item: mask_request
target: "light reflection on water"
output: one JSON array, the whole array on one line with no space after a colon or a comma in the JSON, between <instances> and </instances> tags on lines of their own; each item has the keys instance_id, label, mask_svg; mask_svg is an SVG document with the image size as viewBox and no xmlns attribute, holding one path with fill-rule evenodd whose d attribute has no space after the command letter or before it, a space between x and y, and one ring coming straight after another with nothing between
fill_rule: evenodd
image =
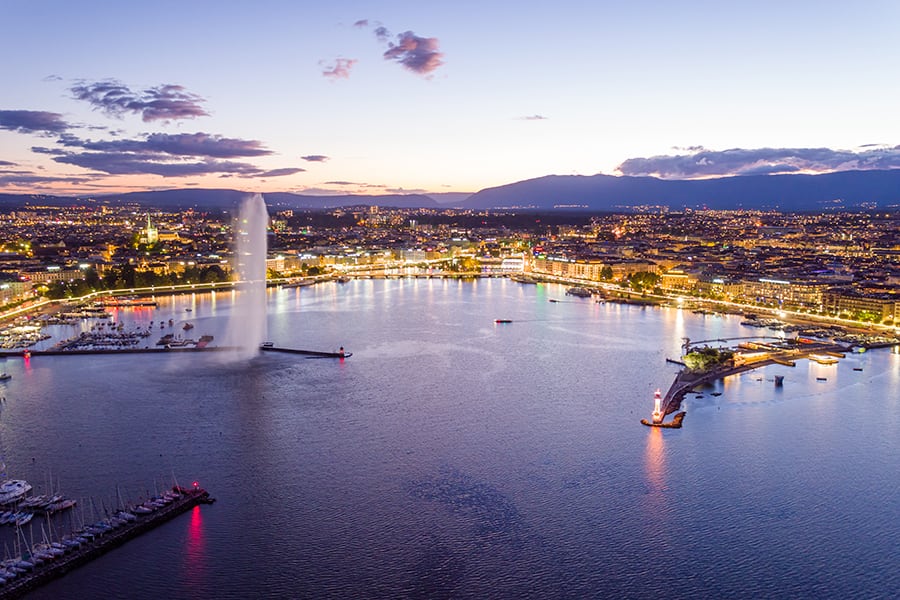
<instances>
[{"instance_id":1,"label":"light reflection on water","mask_svg":"<svg viewBox=\"0 0 900 600\"><path fill-rule=\"evenodd\" d=\"M0 410L0 449L11 476L46 482L49 472L64 492L79 499L78 519L93 519L91 507L109 505L118 484L130 498L150 492L159 481L200 479L219 501L175 520L32 594L36 598L64 598L77 588L85 597L172 598L320 597L538 597L747 596L886 597L900 585L891 559L900 521L892 481L885 474L898 472L900 355L876 350L829 367L801 362L794 368L774 366L719 382L686 400L685 428L666 432L638 424L652 409L653 389L666 389L677 370L664 359L678 355L684 336L695 340L754 334L733 318L573 299L562 303L564 288L503 281L362 281L269 291L268 337L279 344L328 351L344 345L354 356L342 362L269 355L229 364L207 355L58 357L7 360L6 402ZM156 311L119 310L117 322L195 322L194 337L208 333L220 340L235 294L228 293L160 297ZM784 389L774 388L775 374L785 375ZM827 369L827 382L816 381L819 366Z\"/></svg>"}]
</instances>

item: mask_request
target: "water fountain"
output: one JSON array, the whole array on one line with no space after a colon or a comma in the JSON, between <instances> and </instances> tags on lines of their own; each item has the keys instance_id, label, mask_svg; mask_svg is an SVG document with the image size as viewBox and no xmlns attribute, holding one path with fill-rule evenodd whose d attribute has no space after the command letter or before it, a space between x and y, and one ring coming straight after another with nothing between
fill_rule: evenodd
<instances>
[{"instance_id":1,"label":"water fountain","mask_svg":"<svg viewBox=\"0 0 900 600\"><path fill-rule=\"evenodd\" d=\"M266 233L268 217L265 203L262 194L256 193L241 202L234 226L235 244L234 262L235 278L239 281L232 311L223 345L236 348L237 359L246 359L256 355L261 344L266 338L266 255L267 248Z\"/></svg>"}]
</instances>

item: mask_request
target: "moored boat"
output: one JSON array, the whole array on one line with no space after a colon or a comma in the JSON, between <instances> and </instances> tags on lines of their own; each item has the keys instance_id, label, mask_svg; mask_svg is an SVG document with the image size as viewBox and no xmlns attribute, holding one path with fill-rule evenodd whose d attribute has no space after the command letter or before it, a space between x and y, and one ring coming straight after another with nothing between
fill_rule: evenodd
<instances>
[{"instance_id":1,"label":"moored boat","mask_svg":"<svg viewBox=\"0 0 900 600\"><path fill-rule=\"evenodd\" d=\"M17 501L33 488L32 486L23 480L5 480L0 486L0 505L5 504L9 504Z\"/></svg>"},{"instance_id":2,"label":"moored boat","mask_svg":"<svg viewBox=\"0 0 900 600\"><path fill-rule=\"evenodd\" d=\"M588 289L583 287L579 287L571 287L566 290L566 294L578 297L587 298L592 297L592 292Z\"/></svg>"}]
</instances>

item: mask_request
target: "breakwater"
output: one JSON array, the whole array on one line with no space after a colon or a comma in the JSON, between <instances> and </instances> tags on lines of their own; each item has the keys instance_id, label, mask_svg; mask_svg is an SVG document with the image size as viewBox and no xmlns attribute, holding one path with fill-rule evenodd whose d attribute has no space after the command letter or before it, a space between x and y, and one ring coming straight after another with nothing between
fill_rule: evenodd
<instances>
[{"instance_id":1,"label":"breakwater","mask_svg":"<svg viewBox=\"0 0 900 600\"><path fill-rule=\"evenodd\" d=\"M109 530L63 555L43 564L35 565L32 570L0 586L0 600L18 598L32 590L51 581L96 558L200 504L208 504L214 502L207 491L201 488L190 489L177 487L172 488L179 496L168 505L160 508L149 514L136 516L134 521L126 523L115 529Z\"/></svg>"},{"instance_id":2,"label":"breakwater","mask_svg":"<svg viewBox=\"0 0 900 600\"><path fill-rule=\"evenodd\" d=\"M260 350L268 352L275 352L302 355L313 358L347 358L353 355L351 352L345 352L341 350L337 352L306 350L273 346L271 345L263 344L260 348Z\"/></svg>"}]
</instances>

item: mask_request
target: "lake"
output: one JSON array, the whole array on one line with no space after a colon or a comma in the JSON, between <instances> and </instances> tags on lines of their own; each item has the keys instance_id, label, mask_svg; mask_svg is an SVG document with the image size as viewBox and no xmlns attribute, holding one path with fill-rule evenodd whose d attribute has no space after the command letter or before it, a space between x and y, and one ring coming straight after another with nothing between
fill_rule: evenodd
<instances>
[{"instance_id":1,"label":"lake","mask_svg":"<svg viewBox=\"0 0 900 600\"><path fill-rule=\"evenodd\" d=\"M280 346L332 351L343 345L353 356L342 361L270 353L240 360L222 352L174 354L9 358L1 368L14 377L0 387L0 451L9 477L28 479L40 493L51 486L80 501L77 508L60 522L32 521L27 536L38 540L65 519L92 522L121 497L143 499L176 480L184 485L196 480L217 498L32 593L28 598L422 598L753 597L879 598L900 596L897 544L900 534L897 476L900 471L900 355L888 349L849 355L834 366L801 361L793 368L775 365L726 379L686 399L683 430L644 428L657 387L665 392L678 370L664 359L679 356L683 341L763 334L740 324L740 317L694 314L687 310L622 305L566 296L564 286L522 284L504 280L364 280L267 291L267 338ZM127 327L154 322L150 346L162 333L209 334L224 340L236 292L159 297L158 308L114 310L114 319ZM4 542L12 550L12 529L4 528ZM784 375L784 387L774 387L773 376ZM57 336L75 332L59 325Z\"/></svg>"}]
</instances>

